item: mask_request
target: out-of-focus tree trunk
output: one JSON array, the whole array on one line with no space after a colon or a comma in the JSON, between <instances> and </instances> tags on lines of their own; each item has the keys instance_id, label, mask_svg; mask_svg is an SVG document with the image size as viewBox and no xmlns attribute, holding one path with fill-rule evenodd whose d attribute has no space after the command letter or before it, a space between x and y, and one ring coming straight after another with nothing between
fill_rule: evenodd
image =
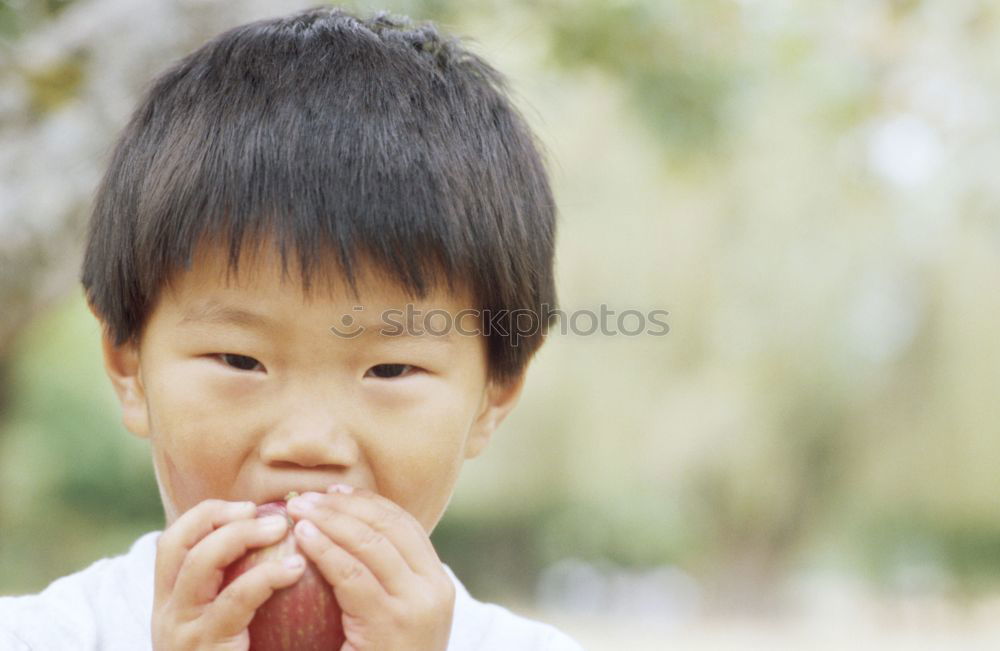
<instances>
[{"instance_id":1,"label":"out-of-focus tree trunk","mask_svg":"<svg viewBox=\"0 0 1000 651\"><path fill-rule=\"evenodd\" d=\"M9 358L0 356L0 415L6 414L10 403L10 363Z\"/></svg>"}]
</instances>

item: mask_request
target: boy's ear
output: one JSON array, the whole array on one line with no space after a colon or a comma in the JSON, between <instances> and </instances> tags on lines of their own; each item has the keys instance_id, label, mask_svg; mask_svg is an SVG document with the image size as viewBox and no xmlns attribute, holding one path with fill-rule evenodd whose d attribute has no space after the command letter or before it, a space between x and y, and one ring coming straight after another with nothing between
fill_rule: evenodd
<instances>
[{"instance_id":1,"label":"boy's ear","mask_svg":"<svg viewBox=\"0 0 1000 651\"><path fill-rule=\"evenodd\" d=\"M140 372L141 368L139 359L138 346L128 341L116 347L107 329L102 327L102 349L105 368L122 407L122 421L125 427L137 437L144 438L149 437L149 423L145 393ZM103 323L91 305L90 309L99 322Z\"/></svg>"},{"instance_id":2,"label":"boy's ear","mask_svg":"<svg viewBox=\"0 0 1000 651\"><path fill-rule=\"evenodd\" d=\"M470 430L469 436L466 442L465 455L466 459L476 458L485 448L495 430L517 403L521 394L527 373L523 371L519 376L504 383L489 381L485 389L479 412Z\"/></svg>"}]
</instances>

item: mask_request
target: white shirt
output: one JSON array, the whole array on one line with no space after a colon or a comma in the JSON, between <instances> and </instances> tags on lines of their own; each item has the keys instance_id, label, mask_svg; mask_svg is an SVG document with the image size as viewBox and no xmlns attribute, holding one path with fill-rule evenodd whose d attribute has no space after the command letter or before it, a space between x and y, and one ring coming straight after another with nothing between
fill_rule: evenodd
<instances>
[{"instance_id":1,"label":"white shirt","mask_svg":"<svg viewBox=\"0 0 1000 651\"><path fill-rule=\"evenodd\" d=\"M83 570L56 580L38 594L13 597L0 597L0 648L4 651L139 651L151 649L150 628L152 612L154 570L157 538L160 532L154 531L144 535L134 542L127 554L99 560ZM519 616L498 605L479 602L470 595L448 566L443 566L456 588L456 600L448 651L583 651L580 645L554 627Z\"/></svg>"}]
</instances>

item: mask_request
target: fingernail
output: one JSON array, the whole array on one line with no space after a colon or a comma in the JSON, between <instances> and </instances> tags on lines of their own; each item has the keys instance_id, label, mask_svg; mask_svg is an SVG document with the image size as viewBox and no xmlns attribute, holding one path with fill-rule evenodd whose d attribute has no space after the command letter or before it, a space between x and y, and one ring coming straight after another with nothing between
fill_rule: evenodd
<instances>
[{"instance_id":1,"label":"fingernail","mask_svg":"<svg viewBox=\"0 0 1000 651\"><path fill-rule=\"evenodd\" d=\"M317 503L321 500L323 496L319 493L315 492L306 492L299 498L311 503Z\"/></svg>"},{"instance_id":2,"label":"fingernail","mask_svg":"<svg viewBox=\"0 0 1000 651\"><path fill-rule=\"evenodd\" d=\"M285 517L280 515L273 515L259 519L259 526L267 532L276 532L282 530L286 527L287 522Z\"/></svg>"},{"instance_id":3,"label":"fingernail","mask_svg":"<svg viewBox=\"0 0 1000 651\"><path fill-rule=\"evenodd\" d=\"M301 568L304 564L304 558L300 555L296 554L296 555L289 557L285 558L283 562L284 566L289 569L296 570Z\"/></svg>"},{"instance_id":4,"label":"fingernail","mask_svg":"<svg viewBox=\"0 0 1000 651\"><path fill-rule=\"evenodd\" d=\"M314 524L307 520L301 520L296 526L298 533L305 537L312 537L318 534L318 530Z\"/></svg>"},{"instance_id":5,"label":"fingernail","mask_svg":"<svg viewBox=\"0 0 1000 651\"><path fill-rule=\"evenodd\" d=\"M348 494L352 493L354 489L352 486L344 484L333 484L327 489L329 493L338 493Z\"/></svg>"}]
</instances>

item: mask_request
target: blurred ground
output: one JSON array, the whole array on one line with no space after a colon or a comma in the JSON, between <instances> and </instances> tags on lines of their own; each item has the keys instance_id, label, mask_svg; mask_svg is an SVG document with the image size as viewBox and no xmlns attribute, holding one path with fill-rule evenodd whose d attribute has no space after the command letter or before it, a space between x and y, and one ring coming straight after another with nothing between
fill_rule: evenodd
<instances>
[{"instance_id":1,"label":"blurred ground","mask_svg":"<svg viewBox=\"0 0 1000 651\"><path fill-rule=\"evenodd\" d=\"M642 572L566 560L544 571L533 605L505 602L506 607L537 620L548 622L575 638L589 651L712 651L719 650L816 651L853 650L974 651L1000 648L1000 592L964 598L930 579L926 570L911 566L908 581L900 582L892 593L879 588L861 576L844 571L811 569L794 572L782 585L771 614L750 616L753 604L738 604L728 613L714 611L715 601L706 600L701 583L680 569L666 566Z\"/></svg>"},{"instance_id":2,"label":"blurred ground","mask_svg":"<svg viewBox=\"0 0 1000 651\"><path fill-rule=\"evenodd\" d=\"M660 628L648 622L607 621L591 618L587 620L561 620L561 629L574 636L588 651L801 651L845 651L985 651L1000 648L1000 627L969 629L962 627L925 626L913 629L894 628L888 625L857 629L846 627L838 632L818 632L793 622L771 622L728 620L705 621L675 630Z\"/></svg>"},{"instance_id":3,"label":"blurred ground","mask_svg":"<svg viewBox=\"0 0 1000 651\"><path fill-rule=\"evenodd\" d=\"M680 623L667 624L666 618L583 615L528 610L534 618L551 623L576 639L589 651L804 651L986 651L1000 648L1000 598L984 602L968 611L958 611L944 602L902 604L887 602L872 608L863 618L846 620L785 618L775 619L729 618L696 618Z\"/></svg>"}]
</instances>

